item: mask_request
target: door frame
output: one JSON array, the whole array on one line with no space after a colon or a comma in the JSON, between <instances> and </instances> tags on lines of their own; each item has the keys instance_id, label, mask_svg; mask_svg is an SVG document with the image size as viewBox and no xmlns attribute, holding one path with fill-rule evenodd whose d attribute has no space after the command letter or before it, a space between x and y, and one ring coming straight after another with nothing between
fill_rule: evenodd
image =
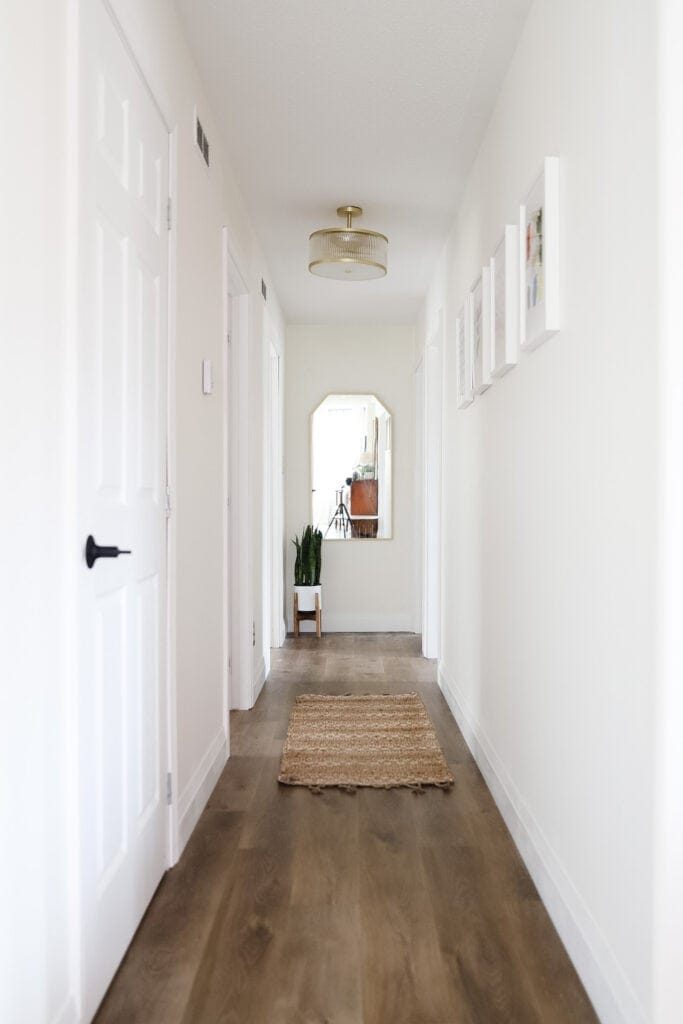
<instances>
[{"instance_id":1,"label":"door frame","mask_svg":"<svg viewBox=\"0 0 683 1024\"><path fill-rule=\"evenodd\" d=\"M282 452L282 359L271 332L267 351L268 365L267 395L268 399L268 431L266 437L266 452L268 463L269 503L270 513L269 519L270 587L270 619L268 637L271 648L281 648L284 638L284 562L283 539L283 487Z\"/></svg>"},{"instance_id":2,"label":"door frame","mask_svg":"<svg viewBox=\"0 0 683 1024\"><path fill-rule=\"evenodd\" d=\"M423 567L423 610L422 651L426 658L439 658L441 642L441 572L442 482L443 402L443 310L439 309L427 338L424 354L424 468Z\"/></svg>"},{"instance_id":3,"label":"door frame","mask_svg":"<svg viewBox=\"0 0 683 1024\"><path fill-rule=\"evenodd\" d=\"M251 293L246 283L247 278L242 269L247 264L237 249L228 229L225 225L222 230L223 272L224 379L228 381L224 391L224 470L225 474L223 536L228 556L224 569L223 621L224 627L224 677L224 709L226 716L231 709L250 709L254 703L252 571L250 561L250 500L249 423L250 401L249 346Z\"/></svg>"},{"instance_id":4,"label":"door frame","mask_svg":"<svg viewBox=\"0 0 683 1024\"><path fill-rule=\"evenodd\" d=\"M167 793L169 817L168 828L168 866L172 866L178 861L180 854L178 791L177 663L176 655L177 619L177 534L175 514L175 497L177 493L177 420L176 411L177 351L177 204L178 129L169 129L169 186L170 224L168 234L168 312L166 477L167 610L167 648L166 652L167 674L167 769L168 789Z\"/></svg>"},{"instance_id":5,"label":"door frame","mask_svg":"<svg viewBox=\"0 0 683 1024\"><path fill-rule=\"evenodd\" d=\"M425 444L424 440L425 422L424 407L425 401L424 356L422 353L417 360L414 369L415 419L416 426L415 436L414 503L414 572L413 603L413 628L415 633L422 634L424 597L423 591L424 569L424 536L425 488L426 472L424 462Z\"/></svg>"},{"instance_id":6,"label":"door frame","mask_svg":"<svg viewBox=\"0 0 683 1024\"><path fill-rule=\"evenodd\" d=\"M680 181L683 170L683 142L680 128L683 99L683 76L677 43L683 28L683 11L675 0L665 0L661 5L658 33L661 57L658 70L660 100L659 171L660 194L657 209L659 234L657 256L661 270L658 281L659 342L659 418L658 427L660 488L658 529L657 600L659 611L655 700L655 735L653 855L652 1023L663 1024L679 1017L683 988L679 946L683 932L683 808L680 797L683 780L683 749L679 740L683 721L683 692L680 685L683 668L683 634L681 630L681 608L683 604L683 400L683 351L680 344L679 292L683 261L679 242L683 221L680 199Z\"/></svg>"},{"instance_id":7,"label":"door frame","mask_svg":"<svg viewBox=\"0 0 683 1024\"><path fill-rule=\"evenodd\" d=\"M271 435L270 356L272 344L272 327L267 309L264 308L262 322L261 353L262 407L262 477L261 522L263 541L261 563L261 590L262 596L261 619L261 659L258 663L257 679L265 681L270 671L270 654L272 643L272 601L273 597L272 578L273 538L272 534L273 506L272 470L273 454L270 443Z\"/></svg>"},{"instance_id":8,"label":"door frame","mask_svg":"<svg viewBox=\"0 0 683 1024\"><path fill-rule=\"evenodd\" d=\"M232 359L232 330L234 298L228 285L230 270L228 263L228 247L223 237L223 285L222 290L223 318L222 373L222 491L223 513L222 517L223 559L222 590L222 692L223 707L222 714L229 755L230 732L229 727L230 698L232 671L232 622L235 599L231 586L233 553L231 549L232 533L232 512L231 507L232 485L232 457L231 446L233 430L232 416L233 406L232 383L233 376ZM223 227L223 236L227 230Z\"/></svg>"}]
</instances>

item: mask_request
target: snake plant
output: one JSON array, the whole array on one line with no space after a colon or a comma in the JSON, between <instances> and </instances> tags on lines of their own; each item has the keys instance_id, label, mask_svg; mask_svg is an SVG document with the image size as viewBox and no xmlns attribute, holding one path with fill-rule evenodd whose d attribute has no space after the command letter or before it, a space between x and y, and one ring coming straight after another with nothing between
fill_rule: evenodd
<instances>
[{"instance_id":1,"label":"snake plant","mask_svg":"<svg viewBox=\"0 0 683 1024\"><path fill-rule=\"evenodd\" d=\"M316 586L320 584L322 548L322 532L309 525L304 528L300 540L297 534L293 540L296 550L296 556L294 570L295 586Z\"/></svg>"}]
</instances>

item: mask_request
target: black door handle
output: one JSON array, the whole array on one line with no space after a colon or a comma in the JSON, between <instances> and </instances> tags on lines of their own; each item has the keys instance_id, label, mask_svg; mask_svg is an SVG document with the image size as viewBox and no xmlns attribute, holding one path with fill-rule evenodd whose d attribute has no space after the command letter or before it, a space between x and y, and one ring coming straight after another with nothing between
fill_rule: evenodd
<instances>
[{"instance_id":1,"label":"black door handle","mask_svg":"<svg viewBox=\"0 0 683 1024\"><path fill-rule=\"evenodd\" d=\"M122 554L132 554L130 550L119 549L117 546L101 546L96 543L93 536L89 535L86 542L85 551L86 565L91 569L98 558L116 558Z\"/></svg>"}]
</instances>

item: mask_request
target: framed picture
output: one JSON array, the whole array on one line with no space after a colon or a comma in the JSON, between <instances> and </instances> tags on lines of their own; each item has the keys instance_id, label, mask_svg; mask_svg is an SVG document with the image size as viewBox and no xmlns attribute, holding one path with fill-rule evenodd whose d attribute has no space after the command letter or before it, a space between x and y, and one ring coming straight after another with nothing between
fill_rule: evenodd
<instances>
[{"instance_id":1,"label":"framed picture","mask_svg":"<svg viewBox=\"0 0 683 1024\"><path fill-rule=\"evenodd\" d=\"M520 208L520 237L519 241L521 298L520 308L521 344L526 350L535 348L559 330L559 157L546 157L543 169Z\"/></svg>"},{"instance_id":2,"label":"framed picture","mask_svg":"<svg viewBox=\"0 0 683 1024\"><path fill-rule=\"evenodd\" d=\"M504 233L490 261L491 316L492 330L491 346L492 376L497 377L503 376L517 363L519 339L519 228L515 225L507 225Z\"/></svg>"},{"instance_id":3,"label":"framed picture","mask_svg":"<svg viewBox=\"0 0 683 1024\"><path fill-rule=\"evenodd\" d=\"M487 390L491 384L490 296L489 277L489 268L485 267L470 289L469 296L469 323L471 342L473 366L473 384L475 393L480 394Z\"/></svg>"},{"instance_id":4,"label":"framed picture","mask_svg":"<svg viewBox=\"0 0 683 1024\"><path fill-rule=\"evenodd\" d=\"M473 391L472 368L471 336L468 327L468 319L466 315L466 308L463 304L456 319L455 332L456 354L457 390L457 409L464 409L472 403L474 395Z\"/></svg>"}]
</instances>

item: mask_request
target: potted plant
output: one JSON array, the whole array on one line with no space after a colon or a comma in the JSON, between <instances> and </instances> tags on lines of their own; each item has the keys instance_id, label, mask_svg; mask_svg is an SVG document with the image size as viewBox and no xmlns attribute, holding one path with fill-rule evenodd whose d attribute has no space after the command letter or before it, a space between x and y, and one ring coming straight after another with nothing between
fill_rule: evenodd
<instances>
[{"instance_id":1,"label":"potted plant","mask_svg":"<svg viewBox=\"0 0 683 1024\"><path fill-rule=\"evenodd\" d=\"M296 550L296 556L294 570L294 590L298 597L298 609L302 612L314 612L316 608L316 593L318 597L318 607L322 609L321 587L320 583L322 544L323 534L309 524L302 532L301 539L297 536L293 540Z\"/></svg>"}]
</instances>

